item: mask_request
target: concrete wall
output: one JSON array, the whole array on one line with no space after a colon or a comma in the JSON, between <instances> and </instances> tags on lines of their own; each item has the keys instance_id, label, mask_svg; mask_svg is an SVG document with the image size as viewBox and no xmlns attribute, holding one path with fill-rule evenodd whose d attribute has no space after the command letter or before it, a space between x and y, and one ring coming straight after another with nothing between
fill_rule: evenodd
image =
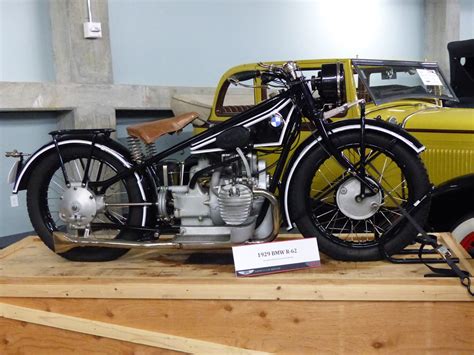
<instances>
[{"instance_id":1,"label":"concrete wall","mask_svg":"<svg viewBox=\"0 0 474 355\"><path fill-rule=\"evenodd\" d=\"M398 59L423 59L423 24L424 7L423 0L312 0L278 0L274 1L256 0L109 0L109 15L111 34L114 78L116 83L198 86L215 86L221 74L231 66L248 62L267 60L336 57L368 57Z\"/></svg>"},{"instance_id":2,"label":"concrete wall","mask_svg":"<svg viewBox=\"0 0 474 355\"><path fill-rule=\"evenodd\" d=\"M16 149L20 151L31 153L47 142L49 139L48 132L56 129L57 119L55 115L48 113L9 113L0 113L0 203L0 237L10 235L31 231L33 230L27 214L26 205L26 193L22 192L18 194L20 207L10 208L11 185L6 184L8 173L14 161L14 159L4 157L4 152Z\"/></svg>"},{"instance_id":3,"label":"concrete wall","mask_svg":"<svg viewBox=\"0 0 474 355\"><path fill-rule=\"evenodd\" d=\"M459 0L460 4L460 40L473 39L474 37L474 0Z\"/></svg>"},{"instance_id":4,"label":"concrete wall","mask_svg":"<svg viewBox=\"0 0 474 355\"><path fill-rule=\"evenodd\" d=\"M54 81L54 70L48 0L0 0L0 81L37 82L45 82ZM56 128L57 116L47 113L18 113L6 112L0 114L0 237L29 231L33 229L28 219L26 211L26 200L24 192L19 194L20 207L10 209L10 200L11 188L6 182L7 176L13 160L4 157L4 152L14 148L28 152L32 152L47 141L48 137L47 133Z\"/></svg>"},{"instance_id":5,"label":"concrete wall","mask_svg":"<svg viewBox=\"0 0 474 355\"><path fill-rule=\"evenodd\" d=\"M51 36L51 29L49 17L49 7L48 0L0 0L0 81L54 81L54 69Z\"/></svg>"}]
</instances>

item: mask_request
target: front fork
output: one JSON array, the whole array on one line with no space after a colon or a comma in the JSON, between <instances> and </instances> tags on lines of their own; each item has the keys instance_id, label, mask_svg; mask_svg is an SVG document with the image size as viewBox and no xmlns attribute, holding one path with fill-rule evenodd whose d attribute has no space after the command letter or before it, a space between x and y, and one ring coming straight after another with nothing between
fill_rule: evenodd
<instances>
[{"instance_id":1,"label":"front fork","mask_svg":"<svg viewBox=\"0 0 474 355\"><path fill-rule=\"evenodd\" d=\"M360 150L360 166L357 168L344 156L342 152L337 149L329 135L325 127L323 112L317 109L314 103L312 95L308 87L303 80L300 83L312 122L315 124L318 132L321 136L323 144L328 153L332 155L342 167L348 171L352 176L361 182L360 194L356 198L356 202L361 202L364 198L375 195L379 191L379 187L371 180L367 178L366 170L367 158L366 154L365 103L360 103L361 111ZM402 216L384 233L384 240L388 240L393 232L395 231L398 224L404 219L408 220L420 234L426 237L426 232L420 224L412 216L431 195L431 190L425 193L421 198L414 202L412 206L400 207L396 208ZM397 206L397 203L391 195L386 196ZM384 245L383 241L380 245ZM369 190L367 193L366 188Z\"/></svg>"},{"instance_id":2,"label":"front fork","mask_svg":"<svg viewBox=\"0 0 474 355\"><path fill-rule=\"evenodd\" d=\"M309 112L306 114L316 126L316 130L320 135L325 148L330 155L334 157L339 164L361 183L360 194L355 198L360 203L364 198L376 195L379 191L379 187L372 181L366 178L366 155L365 142L366 138L365 127L365 102L360 102L361 112L360 151L361 158L359 167L357 168L352 164L342 152L337 149L329 135L324 122L324 113L315 106L313 97L308 87L304 81L301 81L300 83L304 96L305 102Z\"/></svg>"}]
</instances>

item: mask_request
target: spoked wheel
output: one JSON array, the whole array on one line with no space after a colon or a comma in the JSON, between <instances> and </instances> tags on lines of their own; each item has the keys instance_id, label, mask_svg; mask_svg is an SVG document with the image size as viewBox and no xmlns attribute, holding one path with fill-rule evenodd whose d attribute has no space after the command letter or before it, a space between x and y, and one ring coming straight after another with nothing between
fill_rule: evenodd
<instances>
[{"instance_id":1,"label":"spoked wheel","mask_svg":"<svg viewBox=\"0 0 474 355\"><path fill-rule=\"evenodd\" d=\"M146 210L142 207L132 207L121 205L136 202L143 202L139 182L135 176L131 176L112 185L102 194L95 193L94 182L104 181L125 170L125 164L113 155L96 148L91 159L87 183L83 184L84 174L90 154L90 147L76 146L60 149L70 184L66 185L57 154L53 152L38 164L27 186L27 204L31 221L37 233L43 241L50 249L54 250L52 235L53 231L61 231L76 237L104 239L114 239L137 240L141 234L123 227L127 226L143 226ZM105 261L115 259L126 253L129 249L113 249L97 247L77 247L59 255L71 260L80 261Z\"/></svg>"},{"instance_id":2,"label":"spoked wheel","mask_svg":"<svg viewBox=\"0 0 474 355\"><path fill-rule=\"evenodd\" d=\"M400 208L408 208L429 191L430 186L426 171L419 157L407 147L401 144L395 145L390 138L367 132L365 152L366 160L365 169L366 179L373 188L369 192L366 186L362 191L360 180L340 166L335 158L331 156L320 146L309 152L298 167L298 171L291 183L289 205L300 232L306 237L317 237L321 251L336 259L347 260L377 260L383 257L379 246L381 238L390 230L390 238L385 245L386 252L391 255L401 250L416 238L417 230L401 216ZM348 132L333 138L338 149L358 170L361 166L360 133ZM419 224L423 225L429 211L429 202L426 198L412 215Z\"/></svg>"}]
</instances>

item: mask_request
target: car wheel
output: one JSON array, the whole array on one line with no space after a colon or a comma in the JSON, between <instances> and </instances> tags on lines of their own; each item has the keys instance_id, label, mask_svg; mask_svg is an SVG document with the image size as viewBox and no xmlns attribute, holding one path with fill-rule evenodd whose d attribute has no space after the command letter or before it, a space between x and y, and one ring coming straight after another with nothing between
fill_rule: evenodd
<instances>
[{"instance_id":1,"label":"car wheel","mask_svg":"<svg viewBox=\"0 0 474 355\"><path fill-rule=\"evenodd\" d=\"M467 251L474 258L474 214L471 213L465 216L454 225L451 231L453 236Z\"/></svg>"}]
</instances>

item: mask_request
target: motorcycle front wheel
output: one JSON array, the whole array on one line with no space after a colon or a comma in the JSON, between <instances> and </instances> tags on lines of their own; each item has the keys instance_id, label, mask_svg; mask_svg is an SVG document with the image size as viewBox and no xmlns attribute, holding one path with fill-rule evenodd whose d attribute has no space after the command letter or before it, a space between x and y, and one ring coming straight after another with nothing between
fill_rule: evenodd
<instances>
[{"instance_id":1,"label":"motorcycle front wheel","mask_svg":"<svg viewBox=\"0 0 474 355\"><path fill-rule=\"evenodd\" d=\"M119 181L111 186L102 194L96 194L93 188L88 185L92 183L106 180L127 169L123 161L111 154L98 148L94 149L91 159L87 184L82 185L84 174L91 151L90 146L69 146L61 149L61 154L69 180L70 186L66 185L58 156L55 150L38 163L27 185L27 204L29 216L35 230L46 245L54 252L53 231L60 231L76 237L87 237L101 239L112 239L135 240L140 239L141 233L123 227L128 225L141 226L145 212L143 207L116 206L118 204L143 202L140 189L139 182L134 175ZM128 249L116 249L100 247L77 247L58 255L73 261L107 261L116 259L126 253Z\"/></svg>"},{"instance_id":2,"label":"motorcycle front wheel","mask_svg":"<svg viewBox=\"0 0 474 355\"><path fill-rule=\"evenodd\" d=\"M403 217L400 208L409 209L430 190L430 184L425 167L416 153L404 144L394 142L392 137L383 136L373 132L367 132L365 154L367 163L365 167L366 178L375 186L377 192L361 197L361 182L350 172L339 165L334 157L329 154L323 146L318 145L305 156L290 184L289 207L299 231L306 237L317 237L320 250L334 259L353 261L379 260L385 256L380 247L381 240L384 240L384 248L387 254L391 255L398 252L414 240L417 234L416 228ZM332 137L338 150L359 170L361 160L360 132L346 132ZM425 198L421 204L410 214L422 227L429 213L429 198ZM385 233L390 230L390 238L385 238Z\"/></svg>"}]
</instances>

